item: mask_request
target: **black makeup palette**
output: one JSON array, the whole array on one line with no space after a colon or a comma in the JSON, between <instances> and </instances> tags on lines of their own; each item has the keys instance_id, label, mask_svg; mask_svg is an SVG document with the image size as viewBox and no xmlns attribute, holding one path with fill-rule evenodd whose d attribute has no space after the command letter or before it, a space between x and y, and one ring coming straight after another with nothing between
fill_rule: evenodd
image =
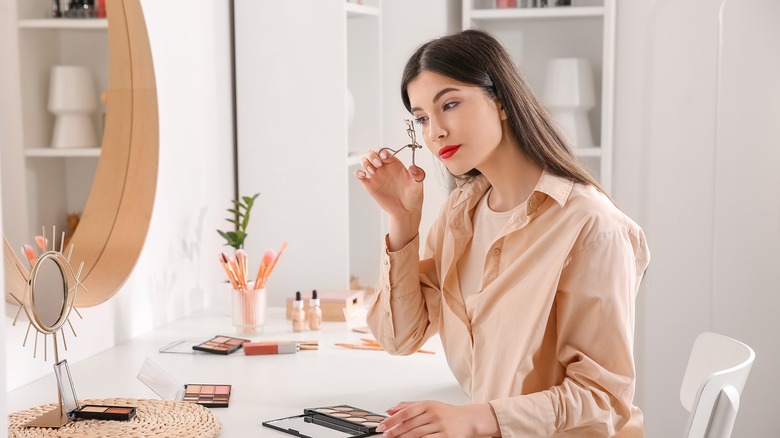
<instances>
[{"instance_id":1,"label":"black makeup palette","mask_svg":"<svg viewBox=\"0 0 780 438\"><path fill-rule=\"evenodd\" d=\"M376 433L376 428L387 416L348 405L336 405L316 408L306 408L303 415L262 422L263 426L269 427L293 435L310 438L333 437L366 437ZM325 432L326 428L331 430Z\"/></svg>"},{"instance_id":2,"label":"black makeup palette","mask_svg":"<svg viewBox=\"0 0 780 438\"><path fill-rule=\"evenodd\" d=\"M92 405L84 405L73 411L69 412L69 414L76 418L106 420L112 420L129 421L136 413L136 408L131 406L114 406Z\"/></svg>"},{"instance_id":3,"label":"black makeup palette","mask_svg":"<svg viewBox=\"0 0 780 438\"><path fill-rule=\"evenodd\" d=\"M87 405L79 406L78 401L68 365L67 360L63 360L54 365L55 374L59 388L62 402L62 406L68 418L75 418L105 420L111 420L128 421L136 415L136 408L132 406Z\"/></svg>"},{"instance_id":4,"label":"black makeup palette","mask_svg":"<svg viewBox=\"0 0 780 438\"><path fill-rule=\"evenodd\" d=\"M216 354L227 355L236 351L242 347L242 344L251 340L219 335L209 340L193 346L192 349Z\"/></svg>"},{"instance_id":5,"label":"black makeup palette","mask_svg":"<svg viewBox=\"0 0 780 438\"><path fill-rule=\"evenodd\" d=\"M230 385L215 385L193 384L189 384L185 386L185 393L181 401L199 404L204 406L213 408L228 407L232 386Z\"/></svg>"}]
</instances>

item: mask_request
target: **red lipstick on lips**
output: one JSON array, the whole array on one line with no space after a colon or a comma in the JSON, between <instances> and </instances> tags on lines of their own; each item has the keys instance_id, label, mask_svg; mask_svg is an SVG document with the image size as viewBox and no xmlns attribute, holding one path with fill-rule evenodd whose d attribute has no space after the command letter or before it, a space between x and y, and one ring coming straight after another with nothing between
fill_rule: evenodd
<instances>
[{"instance_id":1,"label":"red lipstick on lips","mask_svg":"<svg viewBox=\"0 0 780 438\"><path fill-rule=\"evenodd\" d=\"M447 159L454 155L459 149L462 145L448 145L439 149L438 153L441 158L443 159Z\"/></svg>"}]
</instances>

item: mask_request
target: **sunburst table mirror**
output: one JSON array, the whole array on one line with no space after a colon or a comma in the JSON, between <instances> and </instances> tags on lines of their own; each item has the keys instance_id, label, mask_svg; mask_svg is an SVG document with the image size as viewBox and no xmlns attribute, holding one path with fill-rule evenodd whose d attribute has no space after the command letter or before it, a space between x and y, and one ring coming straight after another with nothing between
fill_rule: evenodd
<instances>
[{"instance_id":1,"label":"sunburst table mirror","mask_svg":"<svg viewBox=\"0 0 780 438\"><path fill-rule=\"evenodd\" d=\"M23 311L29 321L22 345L33 344L33 358L38 355L41 347L44 360L48 360L48 347L51 342L54 364L60 363L60 342L67 351L66 323L75 339L77 333L69 320L77 293L84 286L79 282L84 263L80 263L75 274L70 263L74 245L69 245L66 256L64 252L64 232L60 241L60 248L57 250L56 228L52 227L51 249L48 247L46 238L40 235L38 239L41 251L37 256L32 246L26 245L22 248L23 254L30 264L30 270L26 271L17 265L21 275L27 278L26 284L22 291L7 291L19 306L13 321L13 326L17 323ZM61 427L70 421L63 404L59 386L57 392L58 407L28 422L25 426L36 427ZM29 339L31 329L35 329L34 340Z\"/></svg>"}]
</instances>

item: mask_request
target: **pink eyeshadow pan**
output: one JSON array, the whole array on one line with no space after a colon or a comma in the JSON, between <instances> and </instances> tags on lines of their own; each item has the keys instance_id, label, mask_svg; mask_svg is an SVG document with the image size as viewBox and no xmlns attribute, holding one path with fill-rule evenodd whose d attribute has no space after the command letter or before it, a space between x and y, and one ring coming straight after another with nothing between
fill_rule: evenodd
<instances>
[{"instance_id":1,"label":"pink eyeshadow pan","mask_svg":"<svg viewBox=\"0 0 780 438\"><path fill-rule=\"evenodd\" d=\"M107 407L95 406L87 406L83 408L80 410L83 412L102 412L106 411Z\"/></svg>"},{"instance_id":2,"label":"pink eyeshadow pan","mask_svg":"<svg viewBox=\"0 0 780 438\"><path fill-rule=\"evenodd\" d=\"M217 386L216 389L215 393L218 394L229 394L230 392L230 387L226 386Z\"/></svg>"},{"instance_id":3,"label":"pink eyeshadow pan","mask_svg":"<svg viewBox=\"0 0 780 438\"><path fill-rule=\"evenodd\" d=\"M330 415L335 417L344 418L349 417L349 414L341 412L331 413Z\"/></svg>"},{"instance_id":4,"label":"pink eyeshadow pan","mask_svg":"<svg viewBox=\"0 0 780 438\"><path fill-rule=\"evenodd\" d=\"M368 426L377 426L381 423L377 422L371 421L367 421L363 423L363 425Z\"/></svg>"}]
</instances>

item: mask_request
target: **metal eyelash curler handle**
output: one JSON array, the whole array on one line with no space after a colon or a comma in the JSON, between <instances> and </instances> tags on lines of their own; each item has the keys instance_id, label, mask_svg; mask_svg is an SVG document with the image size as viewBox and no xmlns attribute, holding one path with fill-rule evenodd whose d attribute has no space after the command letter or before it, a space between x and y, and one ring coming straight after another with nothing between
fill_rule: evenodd
<instances>
[{"instance_id":1,"label":"metal eyelash curler handle","mask_svg":"<svg viewBox=\"0 0 780 438\"><path fill-rule=\"evenodd\" d=\"M395 156L405 148L410 148L412 152L412 165L419 168L416 164L415 157L416 149L422 149L422 145L418 144L416 140L416 135L413 124L413 121L409 119L404 119L407 126L406 131L412 141L412 143L406 145L401 147L396 150L386 147L381 148L378 152L387 151L392 152L391 156ZM421 182L425 179L424 175L423 177L424 178L416 182Z\"/></svg>"}]
</instances>

